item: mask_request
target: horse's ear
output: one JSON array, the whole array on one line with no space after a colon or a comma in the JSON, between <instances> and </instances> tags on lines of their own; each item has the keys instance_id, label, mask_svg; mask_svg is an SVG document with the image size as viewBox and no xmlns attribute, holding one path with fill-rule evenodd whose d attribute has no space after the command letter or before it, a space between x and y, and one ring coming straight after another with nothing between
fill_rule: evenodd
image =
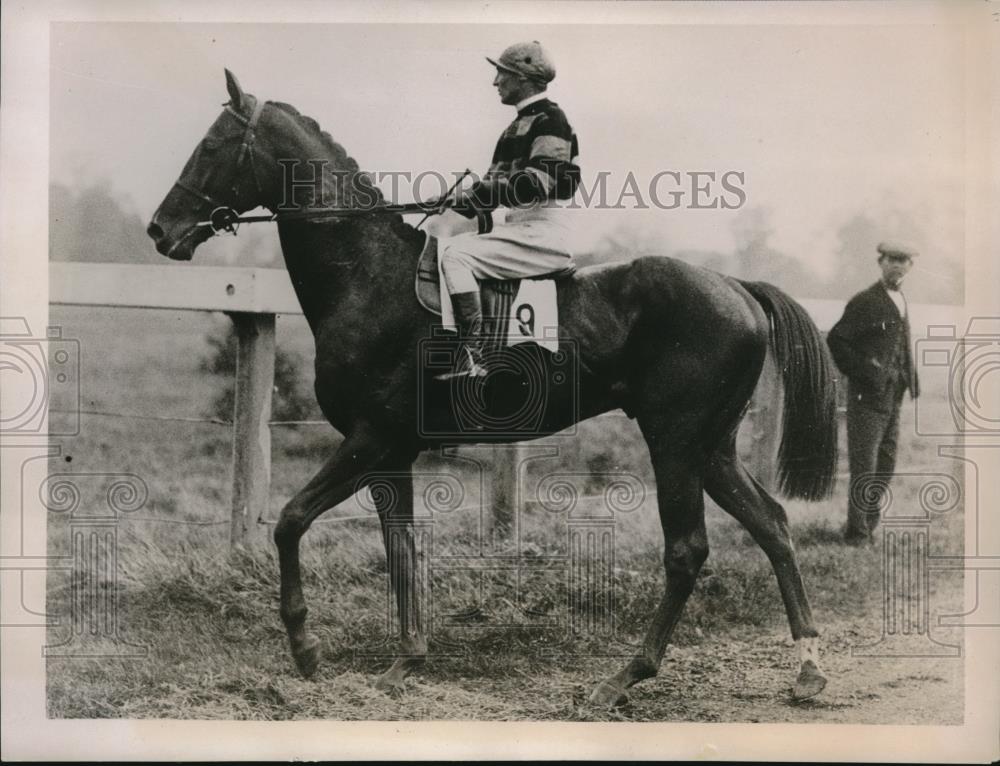
<instances>
[{"instance_id":1,"label":"horse's ear","mask_svg":"<svg viewBox=\"0 0 1000 766\"><path fill-rule=\"evenodd\" d=\"M230 70L225 69L226 84L233 107L238 110L242 108L245 99L245 95L235 75Z\"/></svg>"}]
</instances>

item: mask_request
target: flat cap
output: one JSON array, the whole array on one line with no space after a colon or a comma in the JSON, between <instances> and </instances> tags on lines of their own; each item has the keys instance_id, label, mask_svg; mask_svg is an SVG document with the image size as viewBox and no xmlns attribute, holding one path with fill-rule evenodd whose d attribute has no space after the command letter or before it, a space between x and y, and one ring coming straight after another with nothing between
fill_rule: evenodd
<instances>
[{"instance_id":1,"label":"flat cap","mask_svg":"<svg viewBox=\"0 0 1000 766\"><path fill-rule=\"evenodd\" d=\"M916 250L902 245L896 242L884 241L879 243L876 249L880 256L900 256L907 257L914 260L919 254Z\"/></svg>"},{"instance_id":2,"label":"flat cap","mask_svg":"<svg viewBox=\"0 0 1000 766\"><path fill-rule=\"evenodd\" d=\"M532 41L513 44L505 49L497 59L486 57L491 64L500 69L546 84L555 78L556 71L551 59L538 41Z\"/></svg>"}]
</instances>

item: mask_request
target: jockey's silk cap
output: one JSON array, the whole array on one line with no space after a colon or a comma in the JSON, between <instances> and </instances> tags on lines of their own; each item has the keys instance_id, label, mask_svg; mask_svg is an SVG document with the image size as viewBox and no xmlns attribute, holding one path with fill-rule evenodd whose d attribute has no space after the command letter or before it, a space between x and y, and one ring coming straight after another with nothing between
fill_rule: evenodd
<instances>
[{"instance_id":1,"label":"jockey's silk cap","mask_svg":"<svg viewBox=\"0 0 1000 766\"><path fill-rule=\"evenodd\" d=\"M505 49L497 59L486 57L491 64L500 69L543 83L551 82L555 77L556 71L551 59L538 41L531 41L512 45Z\"/></svg>"},{"instance_id":2,"label":"jockey's silk cap","mask_svg":"<svg viewBox=\"0 0 1000 766\"><path fill-rule=\"evenodd\" d=\"M879 243L876 249L880 258L883 256L895 256L906 257L914 260L918 255L917 251L909 247L907 247L895 242L884 241Z\"/></svg>"}]
</instances>

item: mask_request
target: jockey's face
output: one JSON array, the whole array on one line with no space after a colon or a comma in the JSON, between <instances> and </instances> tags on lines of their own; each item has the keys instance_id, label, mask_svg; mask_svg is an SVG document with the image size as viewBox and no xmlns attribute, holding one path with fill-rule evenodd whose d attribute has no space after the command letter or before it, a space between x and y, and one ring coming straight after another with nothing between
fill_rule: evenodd
<instances>
[{"instance_id":1,"label":"jockey's face","mask_svg":"<svg viewBox=\"0 0 1000 766\"><path fill-rule=\"evenodd\" d=\"M507 70L497 68L493 84L497 89L501 102L507 105L514 105L533 94L530 83L527 79Z\"/></svg>"}]
</instances>

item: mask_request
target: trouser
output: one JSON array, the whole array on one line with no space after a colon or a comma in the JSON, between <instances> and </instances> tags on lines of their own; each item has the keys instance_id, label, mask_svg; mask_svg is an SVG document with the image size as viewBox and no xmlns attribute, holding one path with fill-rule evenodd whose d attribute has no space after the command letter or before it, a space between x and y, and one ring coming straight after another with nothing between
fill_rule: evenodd
<instances>
[{"instance_id":1,"label":"trouser","mask_svg":"<svg viewBox=\"0 0 1000 766\"><path fill-rule=\"evenodd\" d=\"M850 475L850 486L845 537L855 541L870 540L879 522L891 478L895 468L899 423L899 414L903 392L899 391L889 412L879 412L852 402L848 403L847 422Z\"/></svg>"},{"instance_id":2,"label":"trouser","mask_svg":"<svg viewBox=\"0 0 1000 766\"><path fill-rule=\"evenodd\" d=\"M571 255L568 244L569 228L559 220L558 212L543 208L529 211L513 211L508 214L507 222L496 226L491 233L479 235L472 233L460 234L442 241L439 254L442 292L442 323L447 327L452 321L449 296L478 290L480 281L488 279L512 279L542 275L565 268L570 263Z\"/></svg>"}]
</instances>

